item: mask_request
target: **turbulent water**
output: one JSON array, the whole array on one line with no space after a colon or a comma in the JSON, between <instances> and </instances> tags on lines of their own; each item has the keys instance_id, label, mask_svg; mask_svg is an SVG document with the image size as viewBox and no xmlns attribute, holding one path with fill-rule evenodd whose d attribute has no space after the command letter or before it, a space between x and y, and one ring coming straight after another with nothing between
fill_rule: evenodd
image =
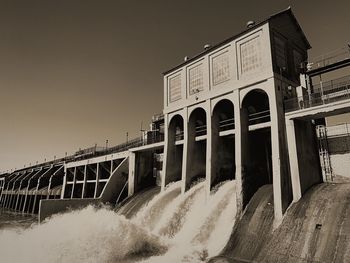
<instances>
[{"instance_id":1,"label":"turbulent water","mask_svg":"<svg viewBox=\"0 0 350 263\"><path fill-rule=\"evenodd\" d=\"M203 262L209 257L217 255L226 243L230 235L234 222L236 213L235 182L231 181L224 183L207 196L205 192L205 183L201 182L194 186L183 195L173 195L180 190L180 182L171 184L166 190L158 194L133 217L129 219L107 208L95 208L90 206L84 209L54 216L40 225L33 225L26 229L20 228L0 229L0 248L1 262L121 262Z\"/></svg>"}]
</instances>

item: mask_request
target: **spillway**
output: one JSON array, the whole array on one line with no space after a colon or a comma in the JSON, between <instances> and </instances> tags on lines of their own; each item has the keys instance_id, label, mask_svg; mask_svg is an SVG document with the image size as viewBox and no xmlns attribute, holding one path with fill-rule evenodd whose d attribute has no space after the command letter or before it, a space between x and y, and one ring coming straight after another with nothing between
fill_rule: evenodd
<instances>
[{"instance_id":1,"label":"spillway","mask_svg":"<svg viewBox=\"0 0 350 263\"><path fill-rule=\"evenodd\" d=\"M344 183L324 183L313 187L298 201L289 208L281 224L277 229L273 229L273 200L272 185L262 186L254 195L241 219L235 225L230 238L220 255L210 260L211 263L218 262L222 263L243 262L337 262L350 262L350 182Z\"/></svg>"},{"instance_id":2,"label":"spillway","mask_svg":"<svg viewBox=\"0 0 350 263\"><path fill-rule=\"evenodd\" d=\"M77 210L54 216L39 225L36 224L27 229L1 230L0 235L0 252L3 262L139 262L203 262L210 257L217 255L228 240L235 221L236 207L235 181L228 181L215 188L208 197L205 191L205 182L199 182L184 194L180 194L181 182L171 183L164 192L157 193L158 189L150 189L125 202L123 206L116 212L107 208L98 208L90 206L81 210ZM142 202L144 196L148 196L148 203Z\"/></svg>"}]
</instances>

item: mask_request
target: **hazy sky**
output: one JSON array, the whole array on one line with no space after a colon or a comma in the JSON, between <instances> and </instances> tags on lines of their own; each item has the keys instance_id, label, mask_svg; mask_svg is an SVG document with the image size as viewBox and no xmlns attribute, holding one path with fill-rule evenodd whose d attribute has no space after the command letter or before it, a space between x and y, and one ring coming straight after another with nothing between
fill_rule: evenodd
<instances>
[{"instance_id":1,"label":"hazy sky","mask_svg":"<svg viewBox=\"0 0 350 263\"><path fill-rule=\"evenodd\" d=\"M313 47L309 55L313 57L344 46L350 39L349 31L350 21L350 0L331 1L327 0L280 0L270 1L253 0L207 1L201 0L163 1L122 1L52 0L32 1L0 0L0 172L12 168L22 168L24 164L64 155L95 144L104 145L107 138L112 146L125 141L127 130L130 138L138 136L141 120L146 127L153 114L161 112L163 105L162 72L183 61L183 56L192 56L201 51L205 43L214 44L243 30L248 19L258 21L291 5L294 13Z\"/></svg>"}]
</instances>

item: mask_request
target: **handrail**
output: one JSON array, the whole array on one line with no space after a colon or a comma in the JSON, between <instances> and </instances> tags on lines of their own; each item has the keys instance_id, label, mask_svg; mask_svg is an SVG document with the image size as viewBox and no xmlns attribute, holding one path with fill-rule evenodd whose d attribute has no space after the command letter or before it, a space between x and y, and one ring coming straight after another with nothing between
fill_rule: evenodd
<instances>
[{"instance_id":1,"label":"handrail","mask_svg":"<svg viewBox=\"0 0 350 263\"><path fill-rule=\"evenodd\" d=\"M350 58L350 49L349 47L345 47L343 48L337 49L319 56L314 58L313 61L309 61L308 66L309 64L309 70L313 70L327 66Z\"/></svg>"},{"instance_id":2,"label":"handrail","mask_svg":"<svg viewBox=\"0 0 350 263\"><path fill-rule=\"evenodd\" d=\"M314 86L312 93L303 96L291 98L284 101L285 112L289 112L303 109L330 103L347 99L350 99L350 76L346 76L341 78L321 83Z\"/></svg>"}]
</instances>

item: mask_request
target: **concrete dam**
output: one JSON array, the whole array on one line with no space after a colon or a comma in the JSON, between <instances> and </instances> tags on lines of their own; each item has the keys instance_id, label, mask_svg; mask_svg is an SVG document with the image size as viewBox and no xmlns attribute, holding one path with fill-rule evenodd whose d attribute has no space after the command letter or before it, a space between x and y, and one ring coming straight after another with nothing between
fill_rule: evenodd
<instances>
[{"instance_id":1,"label":"concrete dam","mask_svg":"<svg viewBox=\"0 0 350 263\"><path fill-rule=\"evenodd\" d=\"M37 215L40 223L20 232L5 231L0 234L1 257L12 262L279 262L350 262L350 174L341 177L334 174L331 154L337 148L346 151L342 143L330 143L326 134L328 117L350 112L350 75L328 81L323 80L329 73L350 67L350 50L346 48L321 60L311 61L307 57L311 46L289 7L258 23L249 23L245 30L214 46L208 46L199 54L163 73L164 87L164 113L154 115L149 129L139 137L113 147L92 147L80 150L71 155L0 175L0 204L3 210L19 213ZM19 246L24 253L16 253Z\"/></svg>"}]
</instances>

